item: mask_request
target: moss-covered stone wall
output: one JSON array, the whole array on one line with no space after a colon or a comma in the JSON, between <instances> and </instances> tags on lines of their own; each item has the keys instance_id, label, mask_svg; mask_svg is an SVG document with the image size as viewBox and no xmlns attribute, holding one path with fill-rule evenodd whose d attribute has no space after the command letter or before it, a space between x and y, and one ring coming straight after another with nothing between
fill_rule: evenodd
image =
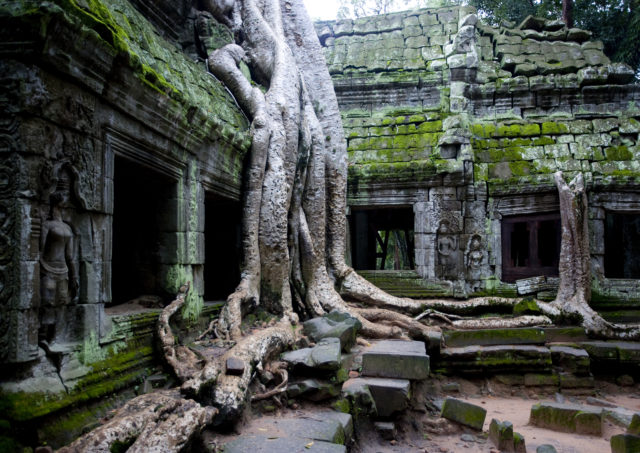
<instances>
[{"instance_id":1,"label":"moss-covered stone wall","mask_svg":"<svg viewBox=\"0 0 640 453\"><path fill-rule=\"evenodd\" d=\"M611 212L639 212L638 145L640 88L633 83L635 73L626 65L612 62L602 53L602 43L590 41L590 31L568 28L561 22L530 17L514 28L492 27L480 21L472 8L466 6L412 11L346 21L317 23L317 29L338 96L349 145L349 204L352 209L413 205L416 270L429 288L440 288L439 294L461 297L485 294L517 295L519 287L502 281L502 252L501 219L505 216L543 214L559 210L553 174L561 170L569 180L579 172L585 176L591 199L592 252L596 300L627 308L640 300L633 281L622 283L604 277L604 218ZM553 297L554 278L539 287L539 297ZM385 276L389 289L399 295L402 278L393 283ZM520 291L531 290L531 286L521 285Z\"/></svg>"}]
</instances>

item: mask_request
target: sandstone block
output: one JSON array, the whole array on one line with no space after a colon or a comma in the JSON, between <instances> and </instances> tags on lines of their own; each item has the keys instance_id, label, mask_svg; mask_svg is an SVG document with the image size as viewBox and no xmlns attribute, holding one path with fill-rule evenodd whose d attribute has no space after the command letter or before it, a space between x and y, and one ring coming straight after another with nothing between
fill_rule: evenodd
<instances>
[{"instance_id":1,"label":"sandstone block","mask_svg":"<svg viewBox=\"0 0 640 453\"><path fill-rule=\"evenodd\" d=\"M393 340L385 340L374 344L362 354L363 366L362 372L363 376L370 376L409 379L424 379L428 377L429 373L429 357L426 353L424 342Z\"/></svg>"},{"instance_id":2,"label":"sandstone block","mask_svg":"<svg viewBox=\"0 0 640 453\"><path fill-rule=\"evenodd\" d=\"M448 419L470 427L477 430L482 430L482 429L486 415L486 409L476 405L460 400L452 398L447 398L444 403L441 416Z\"/></svg>"}]
</instances>

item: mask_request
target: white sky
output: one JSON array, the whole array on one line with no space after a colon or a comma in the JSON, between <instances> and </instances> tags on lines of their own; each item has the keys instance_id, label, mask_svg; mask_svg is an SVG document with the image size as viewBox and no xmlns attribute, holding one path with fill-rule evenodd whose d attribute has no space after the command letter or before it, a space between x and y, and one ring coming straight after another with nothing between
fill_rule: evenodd
<instances>
[{"instance_id":1,"label":"white sky","mask_svg":"<svg viewBox=\"0 0 640 453\"><path fill-rule=\"evenodd\" d=\"M338 8L338 0L303 0L307 10L312 20L318 19L327 20L335 20Z\"/></svg>"}]
</instances>

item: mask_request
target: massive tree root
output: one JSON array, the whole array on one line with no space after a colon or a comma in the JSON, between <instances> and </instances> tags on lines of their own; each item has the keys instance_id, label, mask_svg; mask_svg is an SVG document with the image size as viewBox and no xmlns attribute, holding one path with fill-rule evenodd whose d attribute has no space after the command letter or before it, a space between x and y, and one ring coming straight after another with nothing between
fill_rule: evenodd
<instances>
[{"instance_id":1,"label":"massive tree root","mask_svg":"<svg viewBox=\"0 0 640 453\"><path fill-rule=\"evenodd\" d=\"M114 417L103 425L78 439L71 444L57 451L61 453L109 453L113 451L124 451L125 445L130 447L125 451L139 453L152 451L158 453L182 451L199 431L210 423L217 411L211 407L204 407L193 400L184 399L177 390L166 390L143 395L128 402L115 413Z\"/></svg>"},{"instance_id":2,"label":"massive tree root","mask_svg":"<svg viewBox=\"0 0 640 453\"><path fill-rule=\"evenodd\" d=\"M591 295L591 262L589 242L588 215L588 205L586 191L583 177L580 172L568 185L565 181L561 172L557 172L554 176L559 195L562 230L562 234L559 267L560 282L556 299L550 304L538 303L542 311L553 319L562 319L577 320L589 334L596 337L635 340L640 339L640 328L614 324L605 320L589 306Z\"/></svg>"}]
</instances>

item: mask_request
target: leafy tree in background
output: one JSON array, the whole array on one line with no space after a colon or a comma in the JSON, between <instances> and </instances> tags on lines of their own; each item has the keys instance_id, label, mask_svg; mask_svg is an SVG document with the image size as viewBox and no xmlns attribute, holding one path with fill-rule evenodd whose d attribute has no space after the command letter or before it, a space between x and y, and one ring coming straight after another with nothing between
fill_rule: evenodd
<instances>
[{"instance_id":1,"label":"leafy tree in background","mask_svg":"<svg viewBox=\"0 0 640 453\"><path fill-rule=\"evenodd\" d=\"M477 8L481 17L486 21L493 24L498 24L505 21L520 23L528 14L551 19L563 18L568 25L593 31L593 39L601 40L604 44L604 52L614 61L626 62L639 73L640 67L640 47L637 43L640 39L640 0L469 0L469 4Z\"/></svg>"},{"instance_id":2,"label":"leafy tree in background","mask_svg":"<svg viewBox=\"0 0 640 453\"><path fill-rule=\"evenodd\" d=\"M422 0L339 0L339 7L337 15L338 19L355 18L382 14L414 8L427 7L434 3L439 3L433 6L440 6L440 0Z\"/></svg>"}]
</instances>

